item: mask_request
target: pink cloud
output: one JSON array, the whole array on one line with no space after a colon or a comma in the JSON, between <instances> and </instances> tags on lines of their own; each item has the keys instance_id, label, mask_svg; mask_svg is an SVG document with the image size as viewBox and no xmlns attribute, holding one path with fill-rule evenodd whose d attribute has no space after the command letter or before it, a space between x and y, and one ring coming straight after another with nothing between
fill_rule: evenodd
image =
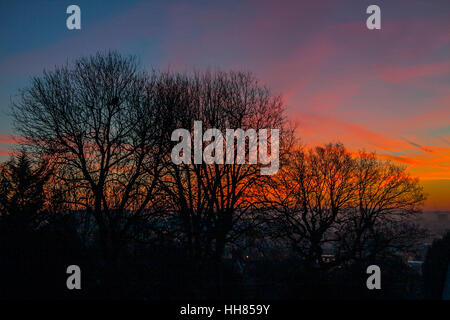
<instances>
[{"instance_id":1,"label":"pink cloud","mask_svg":"<svg viewBox=\"0 0 450 320\"><path fill-rule=\"evenodd\" d=\"M16 144L24 141L23 140L21 137L12 135L0 134L0 143L5 144Z\"/></svg>"},{"instance_id":2,"label":"pink cloud","mask_svg":"<svg viewBox=\"0 0 450 320\"><path fill-rule=\"evenodd\" d=\"M446 62L433 63L420 65L416 65L403 67L397 67L393 66L381 68L378 72L379 76L385 81L395 83L399 83L414 80L418 78L438 76L448 74L450 73L450 61L444 61Z\"/></svg>"}]
</instances>

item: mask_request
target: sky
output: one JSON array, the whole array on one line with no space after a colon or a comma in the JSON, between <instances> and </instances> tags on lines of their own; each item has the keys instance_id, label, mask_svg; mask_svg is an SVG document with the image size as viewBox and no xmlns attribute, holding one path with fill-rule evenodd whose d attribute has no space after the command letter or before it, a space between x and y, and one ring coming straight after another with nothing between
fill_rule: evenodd
<instances>
[{"instance_id":1,"label":"sky","mask_svg":"<svg viewBox=\"0 0 450 320\"><path fill-rule=\"evenodd\" d=\"M359 0L269 1L265 0L189 1L79 1L40 1L2 0L0 6L0 161L8 158L14 133L10 110L20 88L27 86L31 77L82 56L112 49L137 56L143 68L169 69L175 71L203 70L209 68L250 71L276 94L281 94L286 104L288 118L299 126L297 133L305 145L313 145L341 141L351 150L376 151L380 157L404 164L412 175L419 177L429 197L424 208L428 210L450 210L450 0ZM73 3L81 8L81 30L68 30L66 26L66 8ZM366 8L374 3L381 8L381 30L368 30L366 26Z\"/></svg>"}]
</instances>

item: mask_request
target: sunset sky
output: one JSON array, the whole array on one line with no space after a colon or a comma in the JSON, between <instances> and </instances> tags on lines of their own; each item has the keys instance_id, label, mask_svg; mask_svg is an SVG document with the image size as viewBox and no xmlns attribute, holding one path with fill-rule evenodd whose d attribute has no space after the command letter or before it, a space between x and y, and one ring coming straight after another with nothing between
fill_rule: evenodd
<instances>
[{"instance_id":1,"label":"sunset sky","mask_svg":"<svg viewBox=\"0 0 450 320\"><path fill-rule=\"evenodd\" d=\"M187 71L194 69L217 68L251 71L275 92L283 95L290 119L298 124L298 134L306 145L340 141L353 151L363 149L376 152L382 157L404 163L410 172L421 179L429 198L426 204L426 210L450 210L450 0L409 0L367 1L363 0L265 1L91 1L17 1L3 0L0 4L0 113L0 160L6 160L14 128L9 114L11 103L19 89L27 85L31 76L41 74L44 68L49 69L78 57L110 49L139 56L143 67ZM381 30L367 30L366 25L366 7L375 3L381 7ZM67 30L66 25L66 7L76 3L81 9L81 30Z\"/></svg>"}]
</instances>

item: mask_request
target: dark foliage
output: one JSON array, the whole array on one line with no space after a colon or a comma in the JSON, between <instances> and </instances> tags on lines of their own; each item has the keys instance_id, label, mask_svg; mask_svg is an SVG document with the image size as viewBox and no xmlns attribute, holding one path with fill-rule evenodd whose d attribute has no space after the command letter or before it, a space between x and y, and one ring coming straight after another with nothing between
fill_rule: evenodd
<instances>
[{"instance_id":1,"label":"dark foliage","mask_svg":"<svg viewBox=\"0 0 450 320\"><path fill-rule=\"evenodd\" d=\"M425 261L423 265L423 272L426 297L430 299L441 299L442 297L445 281L446 281L447 271L450 266L450 230L440 239L434 240L426 255Z\"/></svg>"}]
</instances>

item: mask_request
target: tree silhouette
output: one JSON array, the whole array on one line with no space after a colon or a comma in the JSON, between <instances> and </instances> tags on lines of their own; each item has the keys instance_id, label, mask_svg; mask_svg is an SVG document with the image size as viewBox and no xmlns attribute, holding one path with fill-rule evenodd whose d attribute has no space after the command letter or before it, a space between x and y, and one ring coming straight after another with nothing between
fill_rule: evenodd
<instances>
[{"instance_id":1,"label":"tree silhouette","mask_svg":"<svg viewBox=\"0 0 450 320\"><path fill-rule=\"evenodd\" d=\"M20 229L22 232L35 230L41 221L46 218L45 209L46 195L44 191L44 186L49 180L52 172L45 161L41 162L34 169L31 160L26 153L22 153L18 156L13 158L1 166L0 173L0 213L3 225L9 232Z\"/></svg>"},{"instance_id":2,"label":"tree silhouette","mask_svg":"<svg viewBox=\"0 0 450 320\"><path fill-rule=\"evenodd\" d=\"M19 298L56 297L57 288L64 287L64 269L68 259L77 259L79 253L73 245L72 235L64 229L58 230L57 217L64 212L59 212L53 216L57 200L45 190L51 178L52 171L47 161L35 161L24 152L2 165L0 171L0 254L1 260L0 269L1 281L0 297L9 298ZM70 247L67 241L72 241Z\"/></svg>"},{"instance_id":3,"label":"tree silhouette","mask_svg":"<svg viewBox=\"0 0 450 320\"><path fill-rule=\"evenodd\" d=\"M28 142L28 148L40 157L50 157L55 169L53 178L60 187L67 203L71 204L73 209L86 210L94 215L106 260L110 262L116 260L131 227L151 206L155 198L158 178L162 168L161 160L166 144L162 142L167 115L158 95L157 79L138 70L134 57L124 57L114 51L76 60L73 66L66 65L32 80L31 86L22 91L20 100L14 105L14 115L17 129Z\"/></svg>"},{"instance_id":4,"label":"tree silhouette","mask_svg":"<svg viewBox=\"0 0 450 320\"><path fill-rule=\"evenodd\" d=\"M378 255L410 248L425 236L421 230L407 222L409 218L420 211L420 206L425 198L416 178L410 178L403 168L388 162L377 160L375 155L363 153L353 157L341 144L330 144L323 147L319 147L309 150L299 150L293 154L291 163L285 167L281 173L273 178L270 189L261 194L264 206L268 212L268 221L271 225L270 229L274 236L286 239L289 244L302 258L308 267L325 269L351 261L373 259ZM330 262L323 259L324 247L334 254Z\"/></svg>"},{"instance_id":5,"label":"tree silhouette","mask_svg":"<svg viewBox=\"0 0 450 320\"><path fill-rule=\"evenodd\" d=\"M251 197L252 189L266 180L260 173L261 163L249 164L249 150L256 150L256 146L247 142L245 148L246 164L238 164L237 160L239 156L236 144L231 155L235 160L233 164L217 164L195 163L193 152L191 164L176 164L169 162L168 173L163 185L171 206L182 222L182 235L193 255L198 257L207 256L220 260L223 256L226 244L234 241L245 233L252 224L251 208L253 204ZM292 132L285 119L283 102L279 96L271 94L267 88L258 84L257 80L249 73L216 71L186 75L169 76L167 80L173 96L171 105L173 117L173 128L184 128L194 132L194 121L201 121L203 132L213 128L221 131L224 137L223 152L225 156L227 142L226 129L254 129L257 133L259 129L280 129L280 153L282 158L292 142Z\"/></svg>"}]
</instances>

